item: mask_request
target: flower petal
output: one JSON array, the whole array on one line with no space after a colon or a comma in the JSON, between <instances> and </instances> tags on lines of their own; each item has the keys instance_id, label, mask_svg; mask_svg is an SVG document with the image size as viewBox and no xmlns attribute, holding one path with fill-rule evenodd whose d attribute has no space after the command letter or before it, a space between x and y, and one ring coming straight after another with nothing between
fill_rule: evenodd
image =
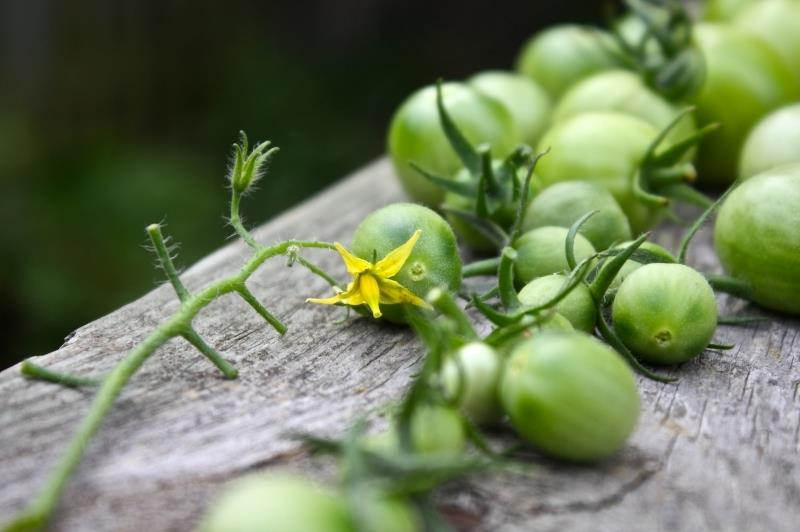
<instances>
[{"instance_id":1,"label":"flower petal","mask_svg":"<svg viewBox=\"0 0 800 532\"><path fill-rule=\"evenodd\" d=\"M391 251L382 259L375 264L374 271L378 276L388 278L392 277L398 273L410 255L416 243L420 237L422 232L421 230L416 230L412 236L403 244L397 248Z\"/></svg>"},{"instance_id":2,"label":"flower petal","mask_svg":"<svg viewBox=\"0 0 800 532\"><path fill-rule=\"evenodd\" d=\"M334 296L327 298L307 298L306 302L321 304L326 304L333 305L341 302L350 305L364 304L362 300L360 303L351 303L348 302L356 296L360 296L357 283L353 280L348 286L345 292L340 291Z\"/></svg>"},{"instance_id":3,"label":"flower petal","mask_svg":"<svg viewBox=\"0 0 800 532\"><path fill-rule=\"evenodd\" d=\"M355 276L367 270L373 266L369 261L360 258L354 255L340 244L334 242L334 246L340 255L345 265L347 270L351 275Z\"/></svg>"},{"instance_id":4,"label":"flower petal","mask_svg":"<svg viewBox=\"0 0 800 532\"><path fill-rule=\"evenodd\" d=\"M430 306L422 299L417 296L411 291L395 281L388 279L380 279L379 282L381 299L380 297L380 302L386 304L396 304L407 303L426 308Z\"/></svg>"},{"instance_id":5,"label":"flower petal","mask_svg":"<svg viewBox=\"0 0 800 532\"><path fill-rule=\"evenodd\" d=\"M380 300L380 291L378 283L375 277L369 274L364 274L359 277L359 291L364 300L372 312L374 318L379 318L382 314L379 304Z\"/></svg>"}]
</instances>

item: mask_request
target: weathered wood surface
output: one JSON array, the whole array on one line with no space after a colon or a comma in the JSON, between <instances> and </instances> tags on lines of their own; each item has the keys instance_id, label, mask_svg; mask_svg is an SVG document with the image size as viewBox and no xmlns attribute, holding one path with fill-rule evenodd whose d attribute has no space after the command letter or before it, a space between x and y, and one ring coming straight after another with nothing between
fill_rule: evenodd
<instances>
[{"instance_id":1,"label":"weathered wood surface","mask_svg":"<svg viewBox=\"0 0 800 532\"><path fill-rule=\"evenodd\" d=\"M297 430L336 434L358 413L400 397L422 353L409 331L352 318L341 325L341 310L302 303L306 296L327 293L324 284L299 268L288 269L278 258L259 271L249 283L254 293L289 324L289 333L281 338L235 296L217 300L194 322L198 331L241 369L238 381L224 381L205 359L180 340L165 345L140 371L118 401L69 486L55 521L55 530L84 531L117 530L190 530L226 480L256 469L286 467L329 479L333 469L330 460L308 458L286 432ZM661 384L639 379L644 407L637 430L622 453L597 467L577 467L554 463L531 454L531 460L542 465L531 476L485 475L447 488L442 496L442 507L467 530L796 530L800 523L800 331L797 320L773 316L771 321L743 328L720 327L716 341L737 344L737 349L723 354L709 352L671 372L682 378L678 384ZM0 522L4 521L37 491L86 410L92 394L24 380L15 366L0 374ZM345 240L366 212L402 197L385 161L380 161L257 230L258 239L267 242L295 236ZM78 330L61 349L38 360L49 368L101 375L178 306L170 287L163 285L142 298ZM242 244L233 242L185 272L186 284L192 289L237 270L247 252ZM692 254L694 264L717 268L705 230ZM723 311L759 312L756 308L720 298ZM341 271L336 255L321 251L314 255L324 266ZM668 229L658 232L656 240L674 246L677 232Z\"/></svg>"}]
</instances>

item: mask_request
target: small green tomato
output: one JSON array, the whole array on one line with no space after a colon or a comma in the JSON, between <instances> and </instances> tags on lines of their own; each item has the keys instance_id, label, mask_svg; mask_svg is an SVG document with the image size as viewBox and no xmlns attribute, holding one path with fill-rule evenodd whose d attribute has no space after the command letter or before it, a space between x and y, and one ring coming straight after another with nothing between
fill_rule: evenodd
<instances>
[{"instance_id":1,"label":"small green tomato","mask_svg":"<svg viewBox=\"0 0 800 532\"><path fill-rule=\"evenodd\" d=\"M233 482L213 505L200 526L201 532L254 532L258 531L285 532L318 531L323 532L356 532L343 498L308 480L286 473L252 474Z\"/></svg>"},{"instance_id":2,"label":"small green tomato","mask_svg":"<svg viewBox=\"0 0 800 532\"><path fill-rule=\"evenodd\" d=\"M591 334L594 329L597 318L596 306L589 290L585 284L579 284L555 306L556 312L565 318L574 328ZM553 274L534 279L523 287L519 294L519 299L524 305L532 307L544 304L557 295L568 279L564 274ZM559 328L559 320L554 325Z\"/></svg>"},{"instance_id":3,"label":"small green tomato","mask_svg":"<svg viewBox=\"0 0 800 532\"><path fill-rule=\"evenodd\" d=\"M462 453L466 444L466 437L463 420L456 409L440 405L422 405L417 408L412 415L411 422L411 429L413 446L416 452L429 455L452 455Z\"/></svg>"},{"instance_id":4,"label":"small green tomato","mask_svg":"<svg viewBox=\"0 0 800 532\"><path fill-rule=\"evenodd\" d=\"M640 360L655 364L675 364L684 362L700 354L712 339L717 323L717 308L713 290L703 276L690 267L680 264L651 263L640 267L630 274L620 285L612 306L613 327L620 339Z\"/></svg>"},{"instance_id":5,"label":"small green tomato","mask_svg":"<svg viewBox=\"0 0 800 532\"><path fill-rule=\"evenodd\" d=\"M421 235L401 269L392 279L418 296L422 299L433 287L441 287L451 292L456 291L461 283L461 262L455 237L451 228L443 218L433 211L423 206L406 203L395 203L377 210L366 217L354 232L351 249L354 254L371 262L374 257L381 258L404 243L418 230L422 231ZM383 317L391 321L404 322L402 305L385 305Z\"/></svg>"},{"instance_id":6,"label":"small green tomato","mask_svg":"<svg viewBox=\"0 0 800 532\"><path fill-rule=\"evenodd\" d=\"M779 167L750 178L731 193L720 208L716 222L714 240L716 249L724 270L734 277L747 282L753 286L753 300L766 308L800 316L800 163Z\"/></svg>"},{"instance_id":7,"label":"small green tomato","mask_svg":"<svg viewBox=\"0 0 800 532\"><path fill-rule=\"evenodd\" d=\"M401 183L411 198L433 207L439 206L444 196L444 192L413 169L408 163L413 162L434 174L447 177L452 176L461 168L462 164L447 139L441 125L436 103L436 86L429 86L417 91L405 100L392 118L388 135L388 151ZM520 141L519 135L508 111L500 102L486 97L463 83L445 83L442 87L444 105L455 123L472 145L490 144L495 156L502 158L508 155Z\"/></svg>"},{"instance_id":8,"label":"small green tomato","mask_svg":"<svg viewBox=\"0 0 800 532\"><path fill-rule=\"evenodd\" d=\"M595 461L609 456L621 448L635 427L640 407L638 392L633 373L625 361L613 350L603 343L584 333L551 333L541 334L516 346L508 360L501 385L501 400L513 426L520 435L548 455L572 461Z\"/></svg>"},{"instance_id":9,"label":"small green tomato","mask_svg":"<svg viewBox=\"0 0 800 532\"><path fill-rule=\"evenodd\" d=\"M630 239L632 235L629 223L624 213L612 195L603 186L583 181L564 181L550 186L539 193L529 205L524 219L523 228L525 230L546 226L558 226L568 228L583 215L594 210L598 211L581 227L580 233L587 238L596 250L605 250L613 244Z\"/></svg>"},{"instance_id":10,"label":"small green tomato","mask_svg":"<svg viewBox=\"0 0 800 532\"><path fill-rule=\"evenodd\" d=\"M595 73L618 66L613 51L615 47L614 39L610 34L598 29L574 25L559 25L547 29L533 36L524 46L517 61L517 70L537 82L546 89L552 98L556 99L569 87L576 82Z\"/></svg>"},{"instance_id":11,"label":"small green tomato","mask_svg":"<svg viewBox=\"0 0 800 532\"><path fill-rule=\"evenodd\" d=\"M522 142L534 147L549 124L552 105L549 95L541 86L531 79L516 73L499 71L488 71L476 75L469 79L467 83L486 96L493 98L505 105L517 126Z\"/></svg>"},{"instance_id":12,"label":"small green tomato","mask_svg":"<svg viewBox=\"0 0 800 532\"><path fill-rule=\"evenodd\" d=\"M748 135L740 155L739 164L739 177L744 179L781 165L793 163L800 163L800 104L795 104L778 109L771 113L758 122Z\"/></svg>"},{"instance_id":13,"label":"small green tomato","mask_svg":"<svg viewBox=\"0 0 800 532\"><path fill-rule=\"evenodd\" d=\"M499 404L498 385L502 373L503 359L492 347L481 342L472 342L463 346L453 353L445 362L442 371L442 381L446 393L456 400L459 407L463 414L478 424L487 424L499 421L502 414L502 410Z\"/></svg>"},{"instance_id":14,"label":"small green tomato","mask_svg":"<svg viewBox=\"0 0 800 532\"><path fill-rule=\"evenodd\" d=\"M515 280L518 285L522 286L539 277L569 270L569 266L566 258L565 243L569 230L563 227L546 226L533 229L523 234L513 245L518 254L515 264ZM574 243L574 252L576 261L579 262L595 253L595 249L586 237L577 233Z\"/></svg>"}]
</instances>

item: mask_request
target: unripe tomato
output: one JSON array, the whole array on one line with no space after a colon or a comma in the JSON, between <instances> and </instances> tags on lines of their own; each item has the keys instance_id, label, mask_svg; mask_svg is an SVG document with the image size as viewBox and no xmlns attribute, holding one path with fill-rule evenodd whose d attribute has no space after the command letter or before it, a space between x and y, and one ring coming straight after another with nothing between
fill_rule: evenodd
<instances>
[{"instance_id":1,"label":"unripe tomato","mask_svg":"<svg viewBox=\"0 0 800 532\"><path fill-rule=\"evenodd\" d=\"M529 205L524 219L523 228L525 230L546 226L558 226L568 228L583 215L594 210L598 211L581 226L580 233L587 238L596 250L605 250L614 243L628 240L632 237L630 226L626 216L612 195L600 185L583 181L564 181L550 186L539 193Z\"/></svg>"},{"instance_id":2,"label":"unripe tomato","mask_svg":"<svg viewBox=\"0 0 800 532\"><path fill-rule=\"evenodd\" d=\"M725 271L734 277L751 283L754 289L753 298L755 302L767 308L796 315L800 313L800 164L792 164L769 170L747 180L731 193L720 208L715 228L714 240L716 249Z\"/></svg>"},{"instance_id":3,"label":"unripe tomato","mask_svg":"<svg viewBox=\"0 0 800 532\"><path fill-rule=\"evenodd\" d=\"M479 253L488 253L497 250L495 244L457 215L447 214L447 219L457 236L472 250ZM509 229L515 220L517 203L510 198L496 211L489 218L503 229ZM475 213L476 200L447 191L442 205L444 206ZM532 199L542 188L539 178L534 174L530 180L528 199ZM456 175L455 180L465 182L472 180L467 169L463 169ZM517 178L521 189L528 173L527 168L520 168L517 173ZM502 161L496 160L492 163L496 172L500 168Z\"/></svg>"},{"instance_id":4,"label":"unripe tomato","mask_svg":"<svg viewBox=\"0 0 800 532\"><path fill-rule=\"evenodd\" d=\"M383 258L387 253L403 244L419 229L422 234L399 273L391 278L423 299L433 287L442 287L451 292L456 291L461 283L461 262L455 237L452 230L445 220L431 209L418 205L406 203L395 203L377 210L367 216L355 230L352 242L352 253L371 262L374 257ZM391 321L403 321L402 305L383 305L384 317Z\"/></svg>"},{"instance_id":5,"label":"unripe tomato","mask_svg":"<svg viewBox=\"0 0 800 532\"><path fill-rule=\"evenodd\" d=\"M639 414L640 405L636 383L630 367L614 350L592 337L582 333L544 333L518 345L512 352L501 383L501 401L515 429L523 438L551 456L573 461L593 461L607 457L621 448L634 428Z\"/></svg>"},{"instance_id":6,"label":"unripe tomato","mask_svg":"<svg viewBox=\"0 0 800 532\"><path fill-rule=\"evenodd\" d=\"M569 270L569 266L566 258L565 243L569 230L563 227L547 226L533 229L523 234L513 245L518 254L514 267L516 283L521 286L539 277ZM577 234L574 241L574 253L576 261L579 262L595 253L595 249L583 235Z\"/></svg>"},{"instance_id":7,"label":"unripe tomato","mask_svg":"<svg viewBox=\"0 0 800 532\"><path fill-rule=\"evenodd\" d=\"M561 314L556 312L555 314L549 315L545 321L531 325L518 334L512 335L495 345L496 349L503 354L504 357L519 343L529 339L536 335L546 332L573 332L575 329L571 322ZM523 320L529 319L533 320L533 317L522 317ZM547 302L542 299L542 303Z\"/></svg>"},{"instance_id":8,"label":"unripe tomato","mask_svg":"<svg viewBox=\"0 0 800 532\"><path fill-rule=\"evenodd\" d=\"M758 122L748 135L741 153L739 164L739 178L747 178L778 166L791 163L800 163L800 103L783 107L771 113Z\"/></svg>"},{"instance_id":9,"label":"unripe tomato","mask_svg":"<svg viewBox=\"0 0 800 532\"><path fill-rule=\"evenodd\" d=\"M598 29L574 25L559 25L544 30L534 35L523 47L517 62L517 70L540 84L555 100L570 86L576 82L595 73L616 67L618 63L610 51L616 47L614 40L608 33Z\"/></svg>"},{"instance_id":10,"label":"unripe tomato","mask_svg":"<svg viewBox=\"0 0 800 532\"><path fill-rule=\"evenodd\" d=\"M388 151L401 183L411 198L431 206L438 206L445 193L411 167L408 162L413 162L436 175L451 177L463 166L453 150L442 129L436 103L436 87L428 86L416 92L403 102L392 118L388 134ZM474 145L490 143L494 157L505 158L521 140L508 110L498 101L486 97L464 84L458 83L447 83L442 86L444 104L450 116L467 139Z\"/></svg>"},{"instance_id":11,"label":"unripe tomato","mask_svg":"<svg viewBox=\"0 0 800 532\"><path fill-rule=\"evenodd\" d=\"M201 532L254 532L258 531L283 532L318 531L323 532L356 532L342 497L310 481L285 473L271 473L250 475L233 482L213 505L200 526Z\"/></svg>"},{"instance_id":12,"label":"unripe tomato","mask_svg":"<svg viewBox=\"0 0 800 532\"><path fill-rule=\"evenodd\" d=\"M660 132L673 122L683 108L679 105L670 103L646 86L639 75L630 71L622 70L611 70L593 75L575 84L563 95L554 112L554 122L558 122L580 113L600 111L614 111L640 118L651 125ZM696 129L693 117L685 117L669 132L667 139L672 142L685 138L694 133ZM692 159L690 154L686 159Z\"/></svg>"},{"instance_id":13,"label":"unripe tomato","mask_svg":"<svg viewBox=\"0 0 800 532\"><path fill-rule=\"evenodd\" d=\"M728 21L732 20L746 7L760 1L758 0L707 0L702 13L704 19L712 21Z\"/></svg>"},{"instance_id":14,"label":"unripe tomato","mask_svg":"<svg viewBox=\"0 0 800 532\"><path fill-rule=\"evenodd\" d=\"M625 278L640 267L644 265L633 257L625 262L613 280L609 288L618 288ZM645 241L640 245L638 249L648 252L661 257L663 263L675 263L677 259L666 249L659 245L649 241ZM632 242L628 241L615 246L614 249L622 250L628 247Z\"/></svg>"},{"instance_id":15,"label":"unripe tomato","mask_svg":"<svg viewBox=\"0 0 800 532\"><path fill-rule=\"evenodd\" d=\"M643 205L633 194L632 179L649 147L659 133L654 127L641 119L623 113L603 111L577 114L554 125L544 136L540 144L540 151L552 146L551 152L537 163L537 174L545 186L563 181L584 180L604 186L614 197L628 218L633 233L638 234L652 226L660 217L661 211Z\"/></svg>"},{"instance_id":16,"label":"unripe tomato","mask_svg":"<svg viewBox=\"0 0 800 532\"><path fill-rule=\"evenodd\" d=\"M612 306L612 315L614 329L624 344L641 360L656 364L675 364L684 362L700 354L711 341L717 325L717 310L714 292L702 275L686 265L653 263L644 265L632 272L622 283L618 290Z\"/></svg>"},{"instance_id":17,"label":"unripe tomato","mask_svg":"<svg viewBox=\"0 0 800 532\"><path fill-rule=\"evenodd\" d=\"M770 0L758 2L744 8L736 17L734 24L753 32L761 37L781 55L784 61L794 72L797 82L800 83L800 3L796 0Z\"/></svg>"},{"instance_id":18,"label":"unripe tomato","mask_svg":"<svg viewBox=\"0 0 800 532\"><path fill-rule=\"evenodd\" d=\"M462 418L455 409L440 405L421 405L413 412L411 420L411 431L414 450L422 454L432 455L443 454L453 455L463 452L466 444L466 437Z\"/></svg>"},{"instance_id":19,"label":"unripe tomato","mask_svg":"<svg viewBox=\"0 0 800 532\"><path fill-rule=\"evenodd\" d=\"M695 35L706 60L707 72L706 81L697 100L699 123L720 122L721 128L702 140L698 155L698 173L700 182L719 185L731 183L736 177L737 156L749 131L758 120L772 110L795 100L800 92L795 77L780 55L758 36L741 28L718 24L698 24L695 28Z\"/></svg>"},{"instance_id":20,"label":"unripe tomato","mask_svg":"<svg viewBox=\"0 0 800 532\"><path fill-rule=\"evenodd\" d=\"M593 332L597 318L596 306L588 288L585 284L581 284L576 287L555 306L556 312L568 320L575 329L589 333ZM520 302L529 307L535 307L546 303L557 295L568 279L564 274L553 274L534 279L523 287L519 294Z\"/></svg>"},{"instance_id":21,"label":"unripe tomato","mask_svg":"<svg viewBox=\"0 0 800 532\"><path fill-rule=\"evenodd\" d=\"M499 404L498 385L502 372L503 360L499 354L490 346L481 342L472 342L463 346L453 353L445 362L442 372L442 380L445 391L451 397L456 399L462 413L476 423L481 424L498 422L503 412Z\"/></svg>"},{"instance_id":22,"label":"unripe tomato","mask_svg":"<svg viewBox=\"0 0 800 532\"><path fill-rule=\"evenodd\" d=\"M468 80L468 84L481 93L504 104L509 111L523 142L534 147L549 124L552 107L551 99L548 94L541 86L531 79L516 73L499 71L488 71L476 75Z\"/></svg>"}]
</instances>

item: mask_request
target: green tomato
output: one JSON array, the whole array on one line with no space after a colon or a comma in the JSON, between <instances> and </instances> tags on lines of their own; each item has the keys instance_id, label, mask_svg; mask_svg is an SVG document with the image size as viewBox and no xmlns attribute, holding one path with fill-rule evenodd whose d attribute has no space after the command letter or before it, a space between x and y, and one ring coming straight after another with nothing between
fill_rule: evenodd
<instances>
[{"instance_id":1,"label":"green tomato","mask_svg":"<svg viewBox=\"0 0 800 532\"><path fill-rule=\"evenodd\" d=\"M593 28L575 25L559 25L544 30L536 34L524 45L517 62L517 70L524 75L538 82L554 99L558 99L567 88L576 82L595 73L616 67L617 63L613 51L616 47L613 37L605 31Z\"/></svg>"},{"instance_id":2,"label":"green tomato","mask_svg":"<svg viewBox=\"0 0 800 532\"><path fill-rule=\"evenodd\" d=\"M214 502L200 527L201 532L254 532L268 530L272 532L304 532L308 531L333 532L355 532L355 527L350 517L343 498L308 480L286 473L253 474L235 481L225 489L220 498Z\"/></svg>"},{"instance_id":3,"label":"green tomato","mask_svg":"<svg viewBox=\"0 0 800 532\"><path fill-rule=\"evenodd\" d=\"M565 243L569 230L563 227L547 226L533 229L523 234L513 245L518 254L514 269L516 282L520 287L539 277L569 270L569 266L566 258ZM574 239L574 253L576 262L580 262L596 252L589 240L579 233Z\"/></svg>"},{"instance_id":4,"label":"green tomato","mask_svg":"<svg viewBox=\"0 0 800 532\"><path fill-rule=\"evenodd\" d=\"M734 277L751 283L754 289L753 300L766 308L800 316L800 163L776 168L750 178L731 193L720 208L715 227L714 239L717 252L725 271Z\"/></svg>"},{"instance_id":5,"label":"green tomato","mask_svg":"<svg viewBox=\"0 0 800 532\"><path fill-rule=\"evenodd\" d=\"M512 72L496 71L488 71L476 75L469 79L467 83L479 92L504 104L509 111L520 135L522 142L532 146L536 145L549 123L552 107L552 102L547 92L532 79Z\"/></svg>"},{"instance_id":6,"label":"green tomato","mask_svg":"<svg viewBox=\"0 0 800 532\"><path fill-rule=\"evenodd\" d=\"M447 219L459 239L475 252L482 253L488 253L496 250L496 246L481 233L456 215L447 214ZM512 226L516 215L516 203L510 197L490 216L491 220L506 230ZM476 203L474 199L465 197L448 191L442 205L475 213ZM528 200L532 199L542 188L539 178L533 174L529 187ZM455 177L455 181L467 182L472 179L467 169L462 169ZM521 188L527 176L528 170L521 167L516 174ZM500 168L502 161L496 160L492 162L495 170Z\"/></svg>"},{"instance_id":7,"label":"green tomato","mask_svg":"<svg viewBox=\"0 0 800 532\"><path fill-rule=\"evenodd\" d=\"M498 351L502 353L504 357L519 343L544 332L573 332L575 329L570 321L560 313L557 312L552 314L547 315L545 321L534 323L527 328L515 335L511 336L495 346ZM529 323L536 320L533 316L522 317L523 323L526 319Z\"/></svg>"},{"instance_id":8,"label":"green tomato","mask_svg":"<svg viewBox=\"0 0 800 532\"><path fill-rule=\"evenodd\" d=\"M573 85L563 96L554 112L554 122L562 121L569 117L582 113L600 111L614 111L630 115L643 120L660 132L674 121L683 108L667 101L645 85L640 76L632 72L623 70L612 70L593 75ZM684 117L668 134L667 139L672 143L687 137L697 131L693 117ZM685 159L691 160L693 151Z\"/></svg>"},{"instance_id":9,"label":"green tomato","mask_svg":"<svg viewBox=\"0 0 800 532\"><path fill-rule=\"evenodd\" d=\"M800 3L796 0L770 0L755 3L743 9L736 17L734 24L753 32L769 43L777 53L781 55L784 61L793 70L797 82L800 83Z\"/></svg>"},{"instance_id":10,"label":"green tomato","mask_svg":"<svg viewBox=\"0 0 800 532\"><path fill-rule=\"evenodd\" d=\"M444 192L413 169L408 163L413 162L428 171L444 177L452 177L463 165L452 148L442 129L436 103L436 87L429 86L417 91L404 101L393 117L388 132L388 151L401 183L411 198L433 207L439 206L444 196ZM490 144L496 157L504 158L519 144L520 138L508 110L496 100L488 98L466 85L459 83L447 83L442 86L444 104L451 117L463 134L473 145Z\"/></svg>"},{"instance_id":11,"label":"green tomato","mask_svg":"<svg viewBox=\"0 0 800 532\"><path fill-rule=\"evenodd\" d=\"M583 181L565 181L551 185L537 195L529 205L523 223L523 231L545 226L558 226L568 228L583 215L594 210L599 210L581 226L580 233L587 238L596 250L605 250L615 243L630 239L632 235L629 223L624 213L612 195L603 187L597 184Z\"/></svg>"},{"instance_id":12,"label":"green tomato","mask_svg":"<svg viewBox=\"0 0 800 532\"><path fill-rule=\"evenodd\" d=\"M442 369L442 380L445 391L451 398L455 399L462 413L478 424L487 424L499 421L502 414L498 394L498 385L502 373L503 359L492 347L481 342L471 342L458 349L446 360Z\"/></svg>"},{"instance_id":13,"label":"green tomato","mask_svg":"<svg viewBox=\"0 0 800 532\"><path fill-rule=\"evenodd\" d=\"M747 178L778 166L791 163L800 163L800 103L783 107L771 113L758 122L748 135L741 153L739 163L739 178Z\"/></svg>"},{"instance_id":14,"label":"green tomato","mask_svg":"<svg viewBox=\"0 0 800 532\"><path fill-rule=\"evenodd\" d=\"M737 159L748 132L758 120L771 111L797 99L800 92L794 75L781 57L761 37L741 28L717 24L698 24L695 29L695 36L706 59L707 73L706 81L697 100L699 123L719 122L721 126L719 130L705 137L701 143L698 155L698 173L700 182L713 185L724 185L735 181Z\"/></svg>"},{"instance_id":15,"label":"green tomato","mask_svg":"<svg viewBox=\"0 0 800 532\"><path fill-rule=\"evenodd\" d=\"M381 258L407 241L418 228L422 233L407 260L398 274L392 278L423 299L433 287L441 287L453 293L459 288L461 281L461 262L455 237L451 228L443 218L433 211L423 206L406 203L396 203L382 208L368 215L354 231L351 250L356 255L371 262L374 257ZM397 322L404 322L403 305L386 305L382 307L386 320Z\"/></svg>"},{"instance_id":16,"label":"green tomato","mask_svg":"<svg viewBox=\"0 0 800 532\"><path fill-rule=\"evenodd\" d=\"M359 520L360 530L367 532L417 532L423 529L423 524L418 513L407 500L400 497L383 496L367 492L365 498L358 501Z\"/></svg>"},{"instance_id":17,"label":"green tomato","mask_svg":"<svg viewBox=\"0 0 800 532\"><path fill-rule=\"evenodd\" d=\"M575 333L544 333L520 344L511 352L501 384L501 400L514 428L525 439L547 454L555 457L573 461L595 461L609 456L621 448L635 427L640 408L638 392L633 373L625 361L611 348L587 334Z\"/></svg>"},{"instance_id":18,"label":"green tomato","mask_svg":"<svg viewBox=\"0 0 800 532\"><path fill-rule=\"evenodd\" d=\"M597 318L597 312L595 303L587 285L582 283L577 286L555 306L556 312L565 318L575 329L589 333L593 332ZM567 280L567 276L560 274L554 274L534 279L523 287L519 294L520 301L525 305L531 307L538 306L546 303L557 295ZM564 325L556 321L555 328L559 328Z\"/></svg>"},{"instance_id":19,"label":"green tomato","mask_svg":"<svg viewBox=\"0 0 800 532\"><path fill-rule=\"evenodd\" d=\"M650 145L658 135L658 131L650 124L641 119L618 112L603 111L577 114L554 125L545 135L540 143L540 150L552 146L552 151L537 163L537 174L545 186L564 181L584 180L604 186L614 197L628 218L633 234L638 234L652 227L662 215L662 210L645 206L634 196L632 180Z\"/></svg>"},{"instance_id":20,"label":"green tomato","mask_svg":"<svg viewBox=\"0 0 800 532\"><path fill-rule=\"evenodd\" d=\"M612 289L618 288L625 278L640 267L644 265L633 257L625 262L613 280L609 288ZM663 263L675 263L676 259L668 250L661 246L652 242L646 241L640 245L638 249L646 251L661 257ZM615 246L614 249L623 249L629 246L633 242L629 241Z\"/></svg>"},{"instance_id":21,"label":"green tomato","mask_svg":"<svg viewBox=\"0 0 800 532\"><path fill-rule=\"evenodd\" d=\"M757 2L759 0L707 0L702 12L704 20L717 21L729 21L734 19L744 8Z\"/></svg>"},{"instance_id":22,"label":"green tomato","mask_svg":"<svg viewBox=\"0 0 800 532\"><path fill-rule=\"evenodd\" d=\"M684 362L700 354L711 341L717 325L717 310L714 292L703 276L690 267L680 264L651 263L642 266L627 276L617 291L612 307L613 326L620 339L640 360L656 364L675 364Z\"/></svg>"},{"instance_id":23,"label":"green tomato","mask_svg":"<svg viewBox=\"0 0 800 532\"><path fill-rule=\"evenodd\" d=\"M421 405L412 413L411 424L412 443L415 451L427 455L453 455L463 453L466 443L466 435L463 420L456 409L440 405Z\"/></svg>"}]
</instances>

